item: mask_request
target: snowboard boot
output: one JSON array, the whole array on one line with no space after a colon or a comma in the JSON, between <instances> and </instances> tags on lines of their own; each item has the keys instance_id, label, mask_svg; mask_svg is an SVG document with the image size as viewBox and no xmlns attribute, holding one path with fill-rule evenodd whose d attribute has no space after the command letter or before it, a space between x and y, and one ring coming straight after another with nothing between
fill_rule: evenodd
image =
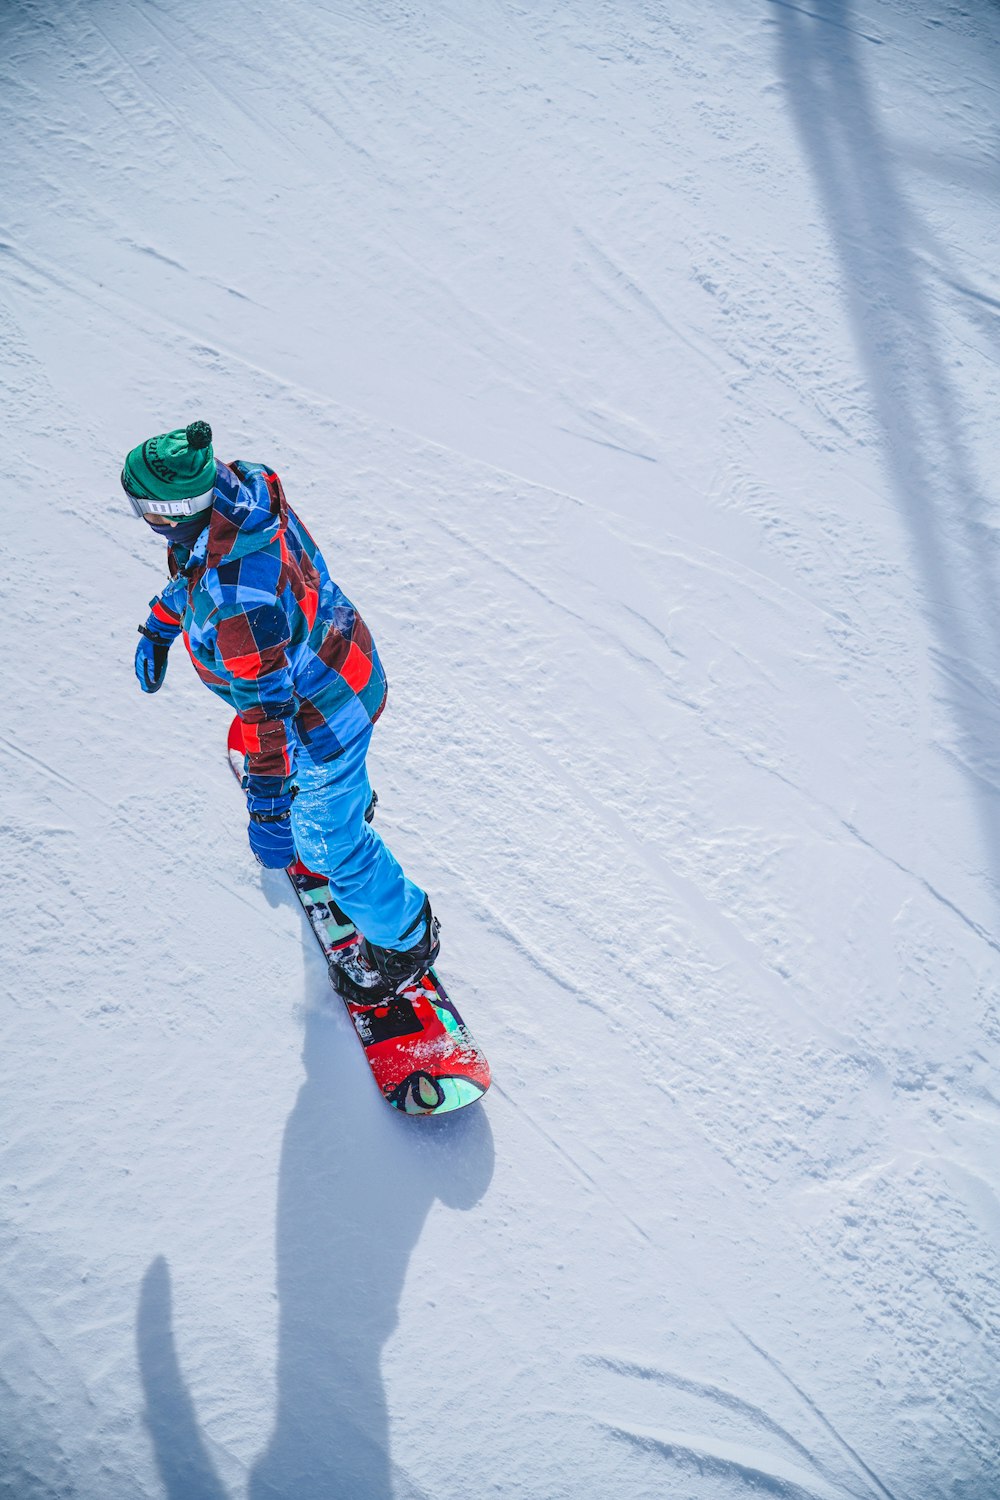
<instances>
[{"instance_id":1,"label":"snowboard boot","mask_svg":"<svg viewBox=\"0 0 1000 1500\"><path fill-rule=\"evenodd\" d=\"M437 958L440 948L439 923L432 913L427 897L414 927L419 926L421 935L415 945L405 950L390 949L371 943L362 936L350 955L337 965L337 983L353 1004L371 1006L384 1005L395 995L420 978Z\"/></svg>"}]
</instances>

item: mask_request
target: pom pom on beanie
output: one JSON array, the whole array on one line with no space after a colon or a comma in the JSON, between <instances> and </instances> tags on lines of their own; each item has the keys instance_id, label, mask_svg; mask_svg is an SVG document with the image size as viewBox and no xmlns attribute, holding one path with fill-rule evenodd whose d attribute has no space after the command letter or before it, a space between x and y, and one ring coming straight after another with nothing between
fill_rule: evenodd
<instances>
[{"instance_id":1,"label":"pom pom on beanie","mask_svg":"<svg viewBox=\"0 0 1000 1500\"><path fill-rule=\"evenodd\" d=\"M163 501L189 499L205 494L214 488L216 471L211 428L207 421L195 420L182 429L176 429L149 439L128 453L123 470L123 480L136 494Z\"/></svg>"}]
</instances>

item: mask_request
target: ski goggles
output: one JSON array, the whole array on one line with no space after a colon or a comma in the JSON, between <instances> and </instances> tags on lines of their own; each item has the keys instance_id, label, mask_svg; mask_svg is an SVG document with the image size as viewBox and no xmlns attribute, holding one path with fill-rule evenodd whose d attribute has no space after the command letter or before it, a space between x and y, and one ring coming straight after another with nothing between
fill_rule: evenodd
<instances>
[{"instance_id":1,"label":"ski goggles","mask_svg":"<svg viewBox=\"0 0 1000 1500\"><path fill-rule=\"evenodd\" d=\"M121 477L121 484L131 507L132 513L141 520L150 514L167 519L189 517L209 508L213 504L214 488L198 496L168 501L157 500L139 493L129 486L123 469Z\"/></svg>"}]
</instances>

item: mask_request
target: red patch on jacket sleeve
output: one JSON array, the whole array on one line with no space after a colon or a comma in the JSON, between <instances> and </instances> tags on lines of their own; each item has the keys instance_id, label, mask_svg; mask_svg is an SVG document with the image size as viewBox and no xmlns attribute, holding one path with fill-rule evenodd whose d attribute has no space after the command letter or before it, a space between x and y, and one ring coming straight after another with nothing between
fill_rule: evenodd
<instances>
[{"instance_id":1,"label":"red patch on jacket sleeve","mask_svg":"<svg viewBox=\"0 0 1000 1500\"><path fill-rule=\"evenodd\" d=\"M316 618L319 596L317 591L307 586L299 603L307 622L308 629L311 633Z\"/></svg>"},{"instance_id":2,"label":"red patch on jacket sleeve","mask_svg":"<svg viewBox=\"0 0 1000 1500\"><path fill-rule=\"evenodd\" d=\"M286 777L291 774L291 759L287 741L285 723L280 719L271 719L258 717L264 711L256 708L240 715L247 771L252 774L268 776Z\"/></svg>"},{"instance_id":3,"label":"red patch on jacket sleeve","mask_svg":"<svg viewBox=\"0 0 1000 1500\"><path fill-rule=\"evenodd\" d=\"M179 616L169 609L158 599L152 606L152 613L155 618L166 624L175 625L179 622Z\"/></svg>"},{"instance_id":4,"label":"red patch on jacket sleeve","mask_svg":"<svg viewBox=\"0 0 1000 1500\"><path fill-rule=\"evenodd\" d=\"M261 751L259 731L258 725L243 719L244 747L245 753L250 756L259 755Z\"/></svg>"},{"instance_id":5,"label":"red patch on jacket sleeve","mask_svg":"<svg viewBox=\"0 0 1000 1500\"><path fill-rule=\"evenodd\" d=\"M372 672L372 663L356 643L352 644L344 662L339 669L340 674L356 694L360 693L370 679Z\"/></svg>"}]
</instances>

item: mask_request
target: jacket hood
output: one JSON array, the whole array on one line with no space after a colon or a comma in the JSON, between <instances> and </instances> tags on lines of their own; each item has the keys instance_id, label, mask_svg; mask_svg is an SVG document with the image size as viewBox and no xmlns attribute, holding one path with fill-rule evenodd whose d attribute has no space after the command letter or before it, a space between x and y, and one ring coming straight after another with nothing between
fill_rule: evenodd
<instances>
[{"instance_id":1,"label":"jacket hood","mask_svg":"<svg viewBox=\"0 0 1000 1500\"><path fill-rule=\"evenodd\" d=\"M212 517L209 526L205 560L208 567L216 567L268 546L287 524L287 508L281 487L273 473L261 465L237 460L229 464L218 463L217 468Z\"/></svg>"}]
</instances>

